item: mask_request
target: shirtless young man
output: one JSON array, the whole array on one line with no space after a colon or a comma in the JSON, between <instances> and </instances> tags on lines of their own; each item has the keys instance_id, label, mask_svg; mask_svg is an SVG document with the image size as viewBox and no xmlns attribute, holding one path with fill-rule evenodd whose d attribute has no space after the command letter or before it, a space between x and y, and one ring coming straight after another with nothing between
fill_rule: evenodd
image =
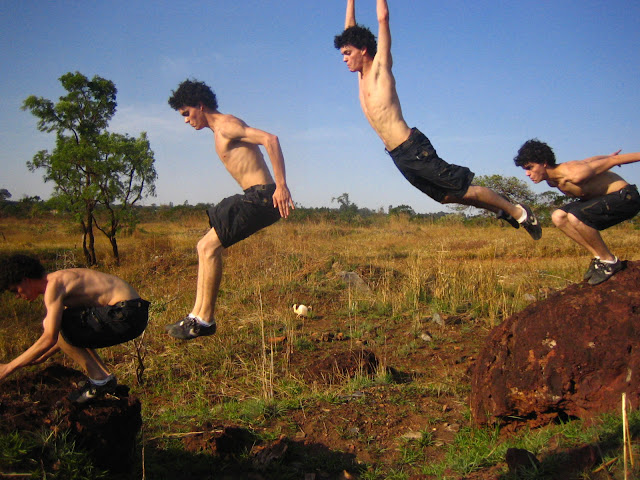
<instances>
[{"instance_id":1,"label":"shirtless young man","mask_svg":"<svg viewBox=\"0 0 640 480\"><path fill-rule=\"evenodd\" d=\"M23 353L7 364L0 364L0 381L22 367L41 363L60 350L77 363L90 379L69 395L70 401L82 403L107 393L114 393L117 385L116 377L112 374L94 349L123 343L139 336L147 327L149 302L141 299L136 291L125 281L115 276L89 269L79 268L66 269L48 273L37 259L23 255L15 255L0 260L0 292L7 290L15 293L17 297L33 302L42 294L47 313L43 322L43 333L37 341Z\"/></svg>"},{"instance_id":2,"label":"shirtless young man","mask_svg":"<svg viewBox=\"0 0 640 480\"><path fill-rule=\"evenodd\" d=\"M216 96L204 82L185 80L171 96L168 103L184 117L184 121L197 130L207 128L212 131L216 153L228 171L244 191L242 195L238 194L224 199L217 205L208 210L210 230L197 244L199 262L195 304L190 314L177 322L166 326L168 333L173 337L186 340L215 333L216 327L214 312L222 275L223 260L222 256L225 249L288 215L294 204L286 182L285 165L278 138L274 135L249 126L237 117L219 112ZM259 145L264 146L272 165L275 178L275 183L260 150Z\"/></svg>"},{"instance_id":3,"label":"shirtless young man","mask_svg":"<svg viewBox=\"0 0 640 480\"><path fill-rule=\"evenodd\" d=\"M429 140L416 128L409 128L403 117L392 71L391 38L387 0L377 0L378 42L369 29L356 24L355 15L355 0L347 0L345 31L334 38L334 45L342 53L344 61L351 72L358 72L360 102L365 116L382 141L397 167L411 184L438 202L463 204L492 211L518 229L521 224L536 241L541 237L541 227L528 206L512 204L500 195L485 187L471 185L474 175L468 168L449 164L438 157Z\"/></svg>"},{"instance_id":4,"label":"shirtless young man","mask_svg":"<svg viewBox=\"0 0 640 480\"><path fill-rule=\"evenodd\" d=\"M515 164L525 169L527 175L535 184L546 181L549 186L557 188L566 195L580 199L568 204L553 212L551 221L566 235L587 249L594 256L584 277L592 286L603 282L622 269L622 263L608 248L598 232L634 217L640 210L640 198L636 185L630 185L618 175L610 171L612 167L640 161L640 153L620 154L616 152L611 155L598 156L557 164L553 150L545 143L533 138L523 144L514 160Z\"/></svg>"}]
</instances>

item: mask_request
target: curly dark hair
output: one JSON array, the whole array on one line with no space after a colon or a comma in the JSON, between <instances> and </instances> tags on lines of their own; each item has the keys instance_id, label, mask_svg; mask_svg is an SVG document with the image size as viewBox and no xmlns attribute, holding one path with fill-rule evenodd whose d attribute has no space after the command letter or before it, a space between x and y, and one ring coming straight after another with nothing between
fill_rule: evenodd
<instances>
[{"instance_id":1,"label":"curly dark hair","mask_svg":"<svg viewBox=\"0 0 640 480\"><path fill-rule=\"evenodd\" d=\"M514 160L515 166L523 167L529 163L546 164L549 166L556 166L556 161L555 154L549 145L534 138L525 142L520 148Z\"/></svg>"},{"instance_id":2,"label":"curly dark hair","mask_svg":"<svg viewBox=\"0 0 640 480\"><path fill-rule=\"evenodd\" d=\"M337 50L347 45L350 45L358 49L366 48L368 54L373 58L377 52L377 44L376 39L372 32L366 27L359 25L354 25L344 30L341 34L334 37L334 46Z\"/></svg>"},{"instance_id":3,"label":"curly dark hair","mask_svg":"<svg viewBox=\"0 0 640 480\"><path fill-rule=\"evenodd\" d=\"M169 105L175 110L185 107L197 107L201 104L213 110L217 110L218 104L216 96L209 86L200 81L188 79L179 84L178 88L174 91L168 101Z\"/></svg>"},{"instance_id":4,"label":"curly dark hair","mask_svg":"<svg viewBox=\"0 0 640 480\"><path fill-rule=\"evenodd\" d=\"M41 279L45 274L45 269L38 259L26 255L18 254L0 258L0 293L18 285L26 278L35 279Z\"/></svg>"}]
</instances>

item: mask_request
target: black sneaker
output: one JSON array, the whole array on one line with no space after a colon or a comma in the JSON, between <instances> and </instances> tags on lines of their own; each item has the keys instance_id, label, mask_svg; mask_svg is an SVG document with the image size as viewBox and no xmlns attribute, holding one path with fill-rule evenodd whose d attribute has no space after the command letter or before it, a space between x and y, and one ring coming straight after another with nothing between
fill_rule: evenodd
<instances>
[{"instance_id":1,"label":"black sneaker","mask_svg":"<svg viewBox=\"0 0 640 480\"><path fill-rule=\"evenodd\" d=\"M514 228L517 229L520 227L520 223L513 217L509 214L503 210L500 210L496 215L497 219L504 220L508 223Z\"/></svg>"},{"instance_id":2,"label":"black sneaker","mask_svg":"<svg viewBox=\"0 0 640 480\"><path fill-rule=\"evenodd\" d=\"M601 261L596 262L593 273L587 282L591 285L596 285L601 283L607 280L616 273L623 269L623 265L621 260L617 259L615 263L608 263Z\"/></svg>"},{"instance_id":3,"label":"black sneaker","mask_svg":"<svg viewBox=\"0 0 640 480\"><path fill-rule=\"evenodd\" d=\"M499 219L504 220L512 226L513 228L517 229L521 226L518 221L504 210L499 210L496 216ZM511 199L504 194L498 193L498 195L508 202L512 203Z\"/></svg>"},{"instance_id":4,"label":"black sneaker","mask_svg":"<svg viewBox=\"0 0 640 480\"><path fill-rule=\"evenodd\" d=\"M188 318L190 318L191 317L187 316L175 322L170 324L165 325L164 329L165 329L166 332L168 332L173 328L177 326L182 322Z\"/></svg>"},{"instance_id":5,"label":"black sneaker","mask_svg":"<svg viewBox=\"0 0 640 480\"><path fill-rule=\"evenodd\" d=\"M527 215L526 219L521 224L524 228L531 236L534 240L538 240L542 237L542 232L541 227L537 219L531 210L528 206L521 204L517 204L526 211Z\"/></svg>"},{"instance_id":6,"label":"black sneaker","mask_svg":"<svg viewBox=\"0 0 640 480\"><path fill-rule=\"evenodd\" d=\"M600 263L598 258L593 258L590 263L588 268L583 277L584 281L585 281L589 280L592 276L595 270L595 267L596 263Z\"/></svg>"},{"instance_id":7,"label":"black sneaker","mask_svg":"<svg viewBox=\"0 0 640 480\"><path fill-rule=\"evenodd\" d=\"M187 340L202 336L206 336L213 335L216 331L216 323L214 322L209 326L202 324L192 317L186 317L174 325L167 326L167 333L177 339Z\"/></svg>"},{"instance_id":8,"label":"black sneaker","mask_svg":"<svg viewBox=\"0 0 640 480\"><path fill-rule=\"evenodd\" d=\"M111 375L108 381L103 385L96 385L89 380L79 383L79 388L68 395L69 400L74 403L81 404L97 398L102 397L107 394L114 394L118 385L116 377Z\"/></svg>"}]
</instances>

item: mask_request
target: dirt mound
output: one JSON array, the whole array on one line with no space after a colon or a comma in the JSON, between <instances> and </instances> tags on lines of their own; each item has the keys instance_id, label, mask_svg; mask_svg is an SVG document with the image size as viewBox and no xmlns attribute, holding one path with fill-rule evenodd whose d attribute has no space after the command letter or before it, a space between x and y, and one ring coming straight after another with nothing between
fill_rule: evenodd
<instances>
[{"instance_id":1,"label":"dirt mound","mask_svg":"<svg viewBox=\"0 0 640 480\"><path fill-rule=\"evenodd\" d=\"M634 409L639 407L640 399L640 262L628 262L625 269L600 285L590 286L584 282L572 285L529 307L508 319L491 332L474 368L470 398L472 413L477 423L511 422L515 419L526 420L534 424L544 424L559 416L587 418L597 413L619 410L621 403L621 394L625 391Z\"/></svg>"},{"instance_id":2,"label":"dirt mound","mask_svg":"<svg viewBox=\"0 0 640 480\"><path fill-rule=\"evenodd\" d=\"M327 384L340 382L346 378L351 378L358 374L367 375L371 375L375 373L378 365L378 360L374 353L370 351L361 349L351 350L333 352L307 365L299 362L294 358L291 363L300 363L304 365L301 373L306 381L313 381Z\"/></svg>"},{"instance_id":3,"label":"dirt mound","mask_svg":"<svg viewBox=\"0 0 640 480\"><path fill-rule=\"evenodd\" d=\"M141 414L141 405L138 399L128 395L129 389L125 386L119 386L115 396L96 400L84 405L74 405L65 397L86 377L77 371L57 364L53 364L47 368L29 373L4 383L0 392L0 433L5 434L17 431L18 433L51 431L55 434L68 431L78 447L90 453L96 466L113 471L127 471L133 463L135 454L136 436L142 425Z\"/></svg>"}]
</instances>

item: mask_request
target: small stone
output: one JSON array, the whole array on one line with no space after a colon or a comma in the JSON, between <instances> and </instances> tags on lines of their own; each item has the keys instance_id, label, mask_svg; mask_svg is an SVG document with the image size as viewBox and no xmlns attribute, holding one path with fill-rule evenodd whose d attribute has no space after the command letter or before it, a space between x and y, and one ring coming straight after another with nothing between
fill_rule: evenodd
<instances>
[{"instance_id":1,"label":"small stone","mask_svg":"<svg viewBox=\"0 0 640 480\"><path fill-rule=\"evenodd\" d=\"M433 340L433 339L429 333L423 332L420 336L421 339L426 342L432 342Z\"/></svg>"}]
</instances>

